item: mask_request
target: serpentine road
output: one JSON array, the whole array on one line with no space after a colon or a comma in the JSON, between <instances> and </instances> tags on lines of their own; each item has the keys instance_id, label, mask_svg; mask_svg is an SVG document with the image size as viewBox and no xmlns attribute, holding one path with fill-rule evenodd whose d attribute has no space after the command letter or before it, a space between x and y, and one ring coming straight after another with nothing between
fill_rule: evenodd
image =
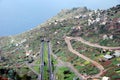
<instances>
[{"instance_id":1,"label":"serpentine road","mask_svg":"<svg viewBox=\"0 0 120 80\"><path fill-rule=\"evenodd\" d=\"M65 43L66 41L69 51L70 51L76 55L84 59L85 60L90 62L96 66L100 71L98 74L90 76L83 77L83 79L87 80L87 78L97 78L101 76L106 70L104 70L104 67L102 65L95 61L81 54L73 49L70 41L70 40L74 39L73 40L81 41L80 42L90 46L104 49L115 50L120 49L120 47L113 47L99 46L101 45L91 43L85 40L80 37L67 37L66 35L65 39Z\"/></svg>"}]
</instances>

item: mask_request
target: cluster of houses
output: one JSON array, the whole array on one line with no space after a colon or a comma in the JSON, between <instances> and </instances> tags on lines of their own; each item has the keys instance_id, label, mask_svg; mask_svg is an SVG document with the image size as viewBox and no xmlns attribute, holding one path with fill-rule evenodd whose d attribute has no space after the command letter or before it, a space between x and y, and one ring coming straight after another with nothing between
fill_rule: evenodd
<instances>
[{"instance_id":1,"label":"cluster of houses","mask_svg":"<svg viewBox=\"0 0 120 80\"><path fill-rule=\"evenodd\" d=\"M115 29L119 29L120 27L120 18L118 17L119 18L115 18L111 19L107 14L107 11L103 10L93 10L95 11L91 11L87 13L83 14L81 13L77 15L73 15L71 18L71 16L67 18L62 18L53 20L53 21L48 23L50 26L52 24L57 25L58 23L62 24L63 22L68 20L71 19L82 19L87 20L87 24L88 26L93 25L98 23L100 25L105 25L108 30ZM114 36L110 36L110 39L114 38L112 37ZM103 36L106 38L107 38L107 36ZM81 28L77 28L78 30Z\"/></svg>"}]
</instances>

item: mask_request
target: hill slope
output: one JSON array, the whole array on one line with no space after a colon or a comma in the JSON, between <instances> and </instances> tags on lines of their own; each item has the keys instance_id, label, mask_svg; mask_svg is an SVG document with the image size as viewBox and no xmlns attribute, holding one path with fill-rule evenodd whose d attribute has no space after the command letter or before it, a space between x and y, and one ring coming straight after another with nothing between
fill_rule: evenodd
<instances>
[{"instance_id":1,"label":"hill slope","mask_svg":"<svg viewBox=\"0 0 120 80\"><path fill-rule=\"evenodd\" d=\"M81 58L69 51L64 39L66 36L79 37L80 37L91 43L109 47L119 47L120 45L120 4L116 6L111 8L107 10L88 10L86 7L82 8L74 8L70 10L63 10L55 16L44 23L31 30L28 31L14 36L2 37L0 39L0 47L1 63L2 67L14 65L12 64L17 63L23 63L27 60L31 60L31 58L27 57L26 56L27 52L29 52L31 56L34 56L40 49L40 39L43 37L49 38L51 42L52 46L52 50L55 55L61 60L68 63L72 64L75 69L80 73L84 74L85 75L94 75L99 73L99 69L95 67L92 63ZM116 50L105 50L101 48L92 47L92 46L84 44L84 43L76 41L77 40L71 40L72 47L81 54L91 59L96 61L100 64L106 69L110 69L105 73L107 74L103 74L100 76L106 76L111 77L112 80L116 79L115 78L120 76L119 73L119 69L118 65L120 60L120 57L116 57L112 59L108 60L104 60L104 55L109 54L113 55L113 52L114 54ZM63 79L67 80L69 79L65 78ZM113 68L114 66L114 70L112 70ZM103 62L100 61L103 60Z\"/></svg>"}]
</instances>

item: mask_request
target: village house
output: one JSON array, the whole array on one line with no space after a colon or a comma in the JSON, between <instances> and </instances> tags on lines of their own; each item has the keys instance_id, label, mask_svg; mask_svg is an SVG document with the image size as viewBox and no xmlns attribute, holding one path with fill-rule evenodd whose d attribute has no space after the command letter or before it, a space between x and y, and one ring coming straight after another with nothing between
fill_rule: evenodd
<instances>
[{"instance_id":1,"label":"village house","mask_svg":"<svg viewBox=\"0 0 120 80\"><path fill-rule=\"evenodd\" d=\"M119 67L120 67L120 63L116 65L118 66Z\"/></svg>"},{"instance_id":2,"label":"village house","mask_svg":"<svg viewBox=\"0 0 120 80\"><path fill-rule=\"evenodd\" d=\"M113 58L113 56L107 54L104 56L105 60L109 60Z\"/></svg>"},{"instance_id":3,"label":"village house","mask_svg":"<svg viewBox=\"0 0 120 80\"><path fill-rule=\"evenodd\" d=\"M21 44L27 41L27 39L23 39L20 43Z\"/></svg>"},{"instance_id":4,"label":"village house","mask_svg":"<svg viewBox=\"0 0 120 80\"><path fill-rule=\"evenodd\" d=\"M99 11L97 15L99 18L101 15L101 13Z\"/></svg>"},{"instance_id":5,"label":"village house","mask_svg":"<svg viewBox=\"0 0 120 80\"><path fill-rule=\"evenodd\" d=\"M25 48L29 48L29 44L26 44Z\"/></svg>"},{"instance_id":6,"label":"village house","mask_svg":"<svg viewBox=\"0 0 120 80\"><path fill-rule=\"evenodd\" d=\"M107 21L103 21L105 20L101 18L100 23L100 25L104 25L108 22Z\"/></svg>"},{"instance_id":7,"label":"village house","mask_svg":"<svg viewBox=\"0 0 120 80\"><path fill-rule=\"evenodd\" d=\"M92 78L94 79L90 79L93 80L102 80L99 78Z\"/></svg>"},{"instance_id":8,"label":"village house","mask_svg":"<svg viewBox=\"0 0 120 80\"><path fill-rule=\"evenodd\" d=\"M109 39L107 38L109 37L105 34L104 36L103 34L103 40Z\"/></svg>"},{"instance_id":9,"label":"village house","mask_svg":"<svg viewBox=\"0 0 120 80\"><path fill-rule=\"evenodd\" d=\"M88 15L90 16L88 17L92 17L93 13L94 12L90 12Z\"/></svg>"},{"instance_id":10,"label":"village house","mask_svg":"<svg viewBox=\"0 0 120 80\"><path fill-rule=\"evenodd\" d=\"M88 25L89 27L92 23L92 20L90 19L88 19Z\"/></svg>"},{"instance_id":11,"label":"village house","mask_svg":"<svg viewBox=\"0 0 120 80\"><path fill-rule=\"evenodd\" d=\"M17 44L16 42L15 46L19 46L18 42Z\"/></svg>"},{"instance_id":12,"label":"village house","mask_svg":"<svg viewBox=\"0 0 120 80\"><path fill-rule=\"evenodd\" d=\"M55 43L60 44L60 42L58 41Z\"/></svg>"},{"instance_id":13,"label":"village house","mask_svg":"<svg viewBox=\"0 0 120 80\"><path fill-rule=\"evenodd\" d=\"M118 23L120 23L120 18L118 18Z\"/></svg>"},{"instance_id":14,"label":"village house","mask_svg":"<svg viewBox=\"0 0 120 80\"><path fill-rule=\"evenodd\" d=\"M81 30L81 26L77 26L76 28L77 30Z\"/></svg>"},{"instance_id":15,"label":"village house","mask_svg":"<svg viewBox=\"0 0 120 80\"><path fill-rule=\"evenodd\" d=\"M90 26L90 25L95 23L96 21L97 20L89 19L88 20L88 26Z\"/></svg>"},{"instance_id":16,"label":"village house","mask_svg":"<svg viewBox=\"0 0 120 80\"><path fill-rule=\"evenodd\" d=\"M74 26L70 29L75 30L81 30L81 26Z\"/></svg>"},{"instance_id":17,"label":"village house","mask_svg":"<svg viewBox=\"0 0 120 80\"><path fill-rule=\"evenodd\" d=\"M110 78L105 76L101 79L104 80L110 80Z\"/></svg>"},{"instance_id":18,"label":"village house","mask_svg":"<svg viewBox=\"0 0 120 80\"><path fill-rule=\"evenodd\" d=\"M100 18L96 18L96 22L99 22L100 20Z\"/></svg>"},{"instance_id":19,"label":"village house","mask_svg":"<svg viewBox=\"0 0 120 80\"><path fill-rule=\"evenodd\" d=\"M55 36L58 32L59 34L59 30L57 30L54 32Z\"/></svg>"},{"instance_id":20,"label":"village house","mask_svg":"<svg viewBox=\"0 0 120 80\"><path fill-rule=\"evenodd\" d=\"M105 76L101 79L104 80L110 80L110 78Z\"/></svg>"},{"instance_id":21,"label":"village house","mask_svg":"<svg viewBox=\"0 0 120 80\"><path fill-rule=\"evenodd\" d=\"M113 39L113 35L111 35L110 34L109 39Z\"/></svg>"},{"instance_id":22,"label":"village house","mask_svg":"<svg viewBox=\"0 0 120 80\"><path fill-rule=\"evenodd\" d=\"M120 50L116 50L114 54L113 55L113 56L118 57L120 57Z\"/></svg>"},{"instance_id":23,"label":"village house","mask_svg":"<svg viewBox=\"0 0 120 80\"><path fill-rule=\"evenodd\" d=\"M58 21L61 22L65 21L65 18L62 18Z\"/></svg>"},{"instance_id":24,"label":"village house","mask_svg":"<svg viewBox=\"0 0 120 80\"><path fill-rule=\"evenodd\" d=\"M55 22L53 23L56 25L59 23Z\"/></svg>"},{"instance_id":25,"label":"village house","mask_svg":"<svg viewBox=\"0 0 120 80\"><path fill-rule=\"evenodd\" d=\"M87 18L87 15L83 15L82 18Z\"/></svg>"},{"instance_id":26,"label":"village house","mask_svg":"<svg viewBox=\"0 0 120 80\"><path fill-rule=\"evenodd\" d=\"M79 16L75 16L74 19L79 19Z\"/></svg>"},{"instance_id":27,"label":"village house","mask_svg":"<svg viewBox=\"0 0 120 80\"><path fill-rule=\"evenodd\" d=\"M28 50L30 51L26 51L26 56L29 56L31 54L32 50Z\"/></svg>"},{"instance_id":28,"label":"village house","mask_svg":"<svg viewBox=\"0 0 120 80\"><path fill-rule=\"evenodd\" d=\"M13 41L15 40L11 40L11 43L15 42Z\"/></svg>"},{"instance_id":29,"label":"village house","mask_svg":"<svg viewBox=\"0 0 120 80\"><path fill-rule=\"evenodd\" d=\"M49 22L48 25L51 25L53 23Z\"/></svg>"}]
</instances>

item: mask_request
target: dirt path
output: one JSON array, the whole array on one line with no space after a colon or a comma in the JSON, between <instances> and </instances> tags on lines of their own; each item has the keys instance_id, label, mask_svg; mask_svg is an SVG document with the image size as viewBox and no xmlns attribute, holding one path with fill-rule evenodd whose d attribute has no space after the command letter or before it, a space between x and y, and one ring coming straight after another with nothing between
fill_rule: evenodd
<instances>
[{"instance_id":1,"label":"dirt path","mask_svg":"<svg viewBox=\"0 0 120 80\"><path fill-rule=\"evenodd\" d=\"M85 78L90 78L99 77L103 74L104 70L104 67L102 65L95 61L90 59L90 58L87 57L81 54L73 49L71 44L70 41L70 40L75 39L75 40L78 39L79 41L79 38L75 38L67 37L65 39L66 44L67 43L69 51L70 51L76 55L84 59L85 60L90 62L96 66L100 71L98 74L92 76L88 76Z\"/></svg>"},{"instance_id":2,"label":"dirt path","mask_svg":"<svg viewBox=\"0 0 120 80\"><path fill-rule=\"evenodd\" d=\"M98 44L92 43L89 42L80 37L66 37L70 39L68 40L73 40L71 39L79 41L84 44L94 47L105 49L112 50L116 50L120 49L120 47L112 47L102 46Z\"/></svg>"}]
</instances>

